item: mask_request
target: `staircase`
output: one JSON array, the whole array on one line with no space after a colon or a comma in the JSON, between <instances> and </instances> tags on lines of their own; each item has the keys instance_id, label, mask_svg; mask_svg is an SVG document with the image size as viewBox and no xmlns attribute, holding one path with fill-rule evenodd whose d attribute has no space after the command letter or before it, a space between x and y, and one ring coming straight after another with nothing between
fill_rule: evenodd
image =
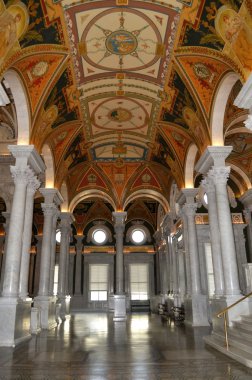
<instances>
[{"instance_id":1,"label":"staircase","mask_svg":"<svg viewBox=\"0 0 252 380\"><path fill-rule=\"evenodd\" d=\"M204 337L205 343L246 366L252 368L252 314L248 315L242 315L239 321L234 321L232 327L228 328L227 332L228 334L228 340L229 346L228 351L226 347L225 338L223 332L219 332L213 331L212 335Z\"/></svg>"}]
</instances>

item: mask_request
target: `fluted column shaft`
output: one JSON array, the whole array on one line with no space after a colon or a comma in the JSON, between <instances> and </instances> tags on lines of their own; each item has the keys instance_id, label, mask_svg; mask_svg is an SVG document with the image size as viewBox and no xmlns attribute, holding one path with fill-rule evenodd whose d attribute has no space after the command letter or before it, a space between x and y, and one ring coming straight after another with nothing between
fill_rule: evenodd
<instances>
[{"instance_id":1,"label":"fluted column shaft","mask_svg":"<svg viewBox=\"0 0 252 380\"><path fill-rule=\"evenodd\" d=\"M43 203L42 208L44 215L43 237L41 253L40 272L39 290L38 295L41 296L49 296L50 275L51 253L51 236L53 223L53 219L58 210L54 203Z\"/></svg>"},{"instance_id":2,"label":"fluted column shaft","mask_svg":"<svg viewBox=\"0 0 252 380\"><path fill-rule=\"evenodd\" d=\"M246 224L247 224L247 233L248 251L248 259L249 263L252 263L252 228L251 211L252 205L249 207L245 208L245 209L243 212Z\"/></svg>"},{"instance_id":3,"label":"fluted column shaft","mask_svg":"<svg viewBox=\"0 0 252 380\"><path fill-rule=\"evenodd\" d=\"M53 217L52 225L51 238L51 250L50 267L50 271L49 290L49 295L53 295L54 289L54 282L55 264L56 244L56 234L57 222L59 214L59 212L56 212Z\"/></svg>"},{"instance_id":4,"label":"fluted column shaft","mask_svg":"<svg viewBox=\"0 0 252 380\"><path fill-rule=\"evenodd\" d=\"M67 267L67 262L69 254L69 246L70 240L69 242L71 230L70 224L71 226L71 218L69 213L61 213L60 217L61 217L60 229L61 233L60 253L59 262L59 267L58 288L58 295L59 297L67 295L66 294L66 287L67 275L66 271Z\"/></svg>"},{"instance_id":5,"label":"fluted column shaft","mask_svg":"<svg viewBox=\"0 0 252 380\"><path fill-rule=\"evenodd\" d=\"M182 211L183 229L183 233L184 249L185 259L186 279L186 293L189 297L190 296L192 291L191 276L191 269L189 249L188 238L188 223L186 214L183 212Z\"/></svg>"},{"instance_id":6,"label":"fluted column shaft","mask_svg":"<svg viewBox=\"0 0 252 380\"><path fill-rule=\"evenodd\" d=\"M206 179L201 182L206 192L208 200L208 207L209 223L211 243L212 253L213 269L214 273L215 293L216 297L224 294L224 280L222 259L221 246L220 233L217 208L215 188L213 181Z\"/></svg>"},{"instance_id":7,"label":"fluted column shaft","mask_svg":"<svg viewBox=\"0 0 252 380\"><path fill-rule=\"evenodd\" d=\"M81 282L82 264L82 250L83 246L82 239L83 241L83 236L76 235L75 237L77 241L76 246L76 256L75 275L75 289L74 294L77 295L81 295Z\"/></svg>"},{"instance_id":8,"label":"fluted column shaft","mask_svg":"<svg viewBox=\"0 0 252 380\"><path fill-rule=\"evenodd\" d=\"M208 175L210 179L212 179L215 185L219 225L221 242L222 260L224 273L225 291L225 295L235 295L240 294L240 289L239 284L237 263L233 231L230 208L227 190L227 181L230 171L230 167L224 167L214 167L210 170Z\"/></svg>"},{"instance_id":9,"label":"fluted column shaft","mask_svg":"<svg viewBox=\"0 0 252 380\"><path fill-rule=\"evenodd\" d=\"M187 203L183 206L183 210L187 216L188 234L188 242L190 258L191 278L191 290L193 295L201 294L200 272L199 259L197 240L195 221L195 214L197 207L197 203Z\"/></svg>"},{"instance_id":10,"label":"fluted column shaft","mask_svg":"<svg viewBox=\"0 0 252 380\"><path fill-rule=\"evenodd\" d=\"M9 234L12 238L8 240L6 255L5 271L2 296L7 297L17 297L19 290L19 282L21 259L24 218L26 198L26 190L29 179L34 176L33 172L27 165L25 168L13 166L10 167L15 185L9 229Z\"/></svg>"},{"instance_id":11,"label":"fluted column shaft","mask_svg":"<svg viewBox=\"0 0 252 380\"><path fill-rule=\"evenodd\" d=\"M123 239L125 227L125 221L127 213L125 212L113 212L113 219L115 223L114 226L116 242L116 294L123 294L124 292L124 278L123 257Z\"/></svg>"},{"instance_id":12,"label":"fluted column shaft","mask_svg":"<svg viewBox=\"0 0 252 380\"><path fill-rule=\"evenodd\" d=\"M21 267L20 271L19 292L19 297L23 298L27 297L28 293L29 268L30 258L30 251L32 235L33 207L34 209L34 195L36 191L40 186L40 182L34 177L29 180L27 188L26 199L25 213L24 226L22 248Z\"/></svg>"},{"instance_id":13,"label":"fluted column shaft","mask_svg":"<svg viewBox=\"0 0 252 380\"><path fill-rule=\"evenodd\" d=\"M4 277L5 266L7 249L9 232L10 216L10 212L3 212L2 214L5 218L5 222L4 226L5 230L4 249L2 262L1 273L0 289L0 293L2 293Z\"/></svg>"}]
</instances>

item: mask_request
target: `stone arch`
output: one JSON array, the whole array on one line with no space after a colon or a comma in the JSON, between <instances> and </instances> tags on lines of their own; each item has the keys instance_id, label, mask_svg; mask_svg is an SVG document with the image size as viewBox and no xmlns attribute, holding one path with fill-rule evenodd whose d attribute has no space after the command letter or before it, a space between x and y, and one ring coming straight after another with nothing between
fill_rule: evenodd
<instances>
[{"instance_id":1,"label":"stone arch","mask_svg":"<svg viewBox=\"0 0 252 380\"><path fill-rule=\"evenodd\" d=\"M30 141L30 130L31 126L30 117L30 111L28 99L25 88L17 72L13 70L9 70L3 75L8 84L12 93L14 101L16 111L18 131L17 132L17 145L29 145Z\"/></svg>"},{"instance_id":2,"label":"stone arch","mask_svg":"<svg viewBox=\"0 0 252 380\"><path fill-rule=\"evenodd\" d=\"M191 144L189 148L188 148L185 165L185 188L194 188L194 171L195 161L198 150L197 146L195 144Z\"/></svg>"},{"instance_id":3,"label":"stone arch","mask_svg":"<svg viewBox=\"0 0 252 380\"><path fill-rule=\"evenodd\" d=\"M249 178L240 168L233 164L229 164L231 168L234 172L238 173L239 175L242 179L246 185L248 190L249 189L251 188L251 182ZM240 183L238 187L241 189L241 193L245 192L244 191L244 189L240 188Z\"/></svg>"},{"instance_id":4,"label":"stone arch","mask_svg":"<svg viewBox=\"0 0 252 380\"><path fill-rule=\"evenodd\" d=\"M65 180L62 184L60 191L61 194L63 198L63 203L61 205L61 212L67 212L68 210L69 202L68 195L68 191L67 186L65 182Z\"/></svg>"},{"instance_id":5,"label":"stone arch","mask_svg":"<svg viewBox=\"0 0 252 380\"><path fill-rule=\"evenodd\" d=\"M73 213L74 209L79 202L87 199L94 198L98 198L102 199L107 202L110 203L114 210L116 210L116 206L112 198L106 193L100 190L97 190L94 189L90 190L86 190L82 191L75 196L72 200L69 205L69 211Z\"/></svg>"},{"instance_id":6,"label":"stone arch","mask_svg":"<svg viewBox=\"0 0 252 380\"><path fill-rule=\"evenodd\" d=\"M139 198L148 198L153 199L157 201L161 204L165 211L166 212L168 212L170 208L169 209L169 204L165 197L160 193L158 191L152 190L147 190L143 189L145 190L140 190L136 191L130 195L128 196L123 205L123 210L125 210L128 204L133 201Z\"/></svg>"},{"instance_id":7,"label":"stone arch","mask_svg":"<svg viewBox=\"0 0 252 380\"><path fill-rule=\"evenodd\" d=\"M54 170L54 161L52 153L50 148L46 143L42 148L42 156L43 156L46 167L45 174L45 188L54 188L55 175Z\"/></svg>"},{"instance_id":8,"label":"stone arch","mask_svg":"<svg viewBox=\"0 0 252 380\"><path fill-rule=\"evenodd\" d=\"M215 94L215 97L213 103L210 128L211 128L211 141L213 146L224 146L224 138L223 134L224 120L225 111L228 99L231 91L235 83L240 79L238 75L234 72L230 72L223 77Z\"/></svg>"}]
</instances>

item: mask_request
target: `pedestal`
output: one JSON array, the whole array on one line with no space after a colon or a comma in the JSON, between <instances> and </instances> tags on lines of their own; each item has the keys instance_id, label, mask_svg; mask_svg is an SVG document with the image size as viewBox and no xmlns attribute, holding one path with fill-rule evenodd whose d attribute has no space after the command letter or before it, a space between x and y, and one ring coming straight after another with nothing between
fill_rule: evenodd
<instances>
[{"instance_id":1,"label":"pedestal","mask_svg":"<svg viewBox=\"0 0 252 380\"><path fill-rule=\"evenodd\" d=\"M2 297L0 300L0 346L14 347L18 344L27 340L31 338L30 330L31 308L31 303L32 301L29 297L26 301L15 297L11 298L6 297Z\"/></svg>"},{"instance_id":2,"label":"pedestal","mask_svg":"<svg viewBox=\"0 0 252 380\"><path fill-rule=\"evenodd\" d=\"M208 314L207 301L207 297L204 295L192 295L192 296L185 298L184 306L185 308L185 323L195 327L198 326L209 326Z\"/></svg>"},{"instance_id":3,"label":"pedestal","mask_svg":"<svg viewBox=\"0 0 252 380\"><path fill-rule=\"evenodd\" d=\"M215 298L213 297L210 301L211 312L212 314L213 332L224 332L224 318L218 318L217 315L219 312L223 310L237 301L242 297L239 296L222 296L224 297ZM227 314L227 320L228 326L232 326L234 321L239 319L241 315L246 315L251 313L251 309L252 301L248 299L242 302L238 305L229 310Z\"/></svg>"},{"instance_id":4,"label":"pedestal","mask_svg":"<svg viewBox=\"0 0 252 380\"><path fill-rule=\"evenodd\" d=\"M34 307L39 308L40 316L41 329L50 329L56 326L56 297L40 296L39 296L34 299Z\"/></svg>"},{"instance_id":5,"label":"pedestal","mask_svg":"<svg viewBox=\"0 0 252 380\"><path fill-rule=\"evenodd\" d=\"M124 295L114 295L114 315L113 320L116 321L125 321L126 319L126 296Z\"/></svg>"},{"instance_id":6,"label":"pedestal","mask_svg":"<svg viewBox=\"0 0 252 380\"><path fill-rule=\"evenodd\" d=\"M60 296L62 297L58 297L58 301L57 301L60 305L59 312L59 316L62 321L65 321L68 316L69 316L70 308L70 297L68 296Z\"/></svg>"}]
</instances>

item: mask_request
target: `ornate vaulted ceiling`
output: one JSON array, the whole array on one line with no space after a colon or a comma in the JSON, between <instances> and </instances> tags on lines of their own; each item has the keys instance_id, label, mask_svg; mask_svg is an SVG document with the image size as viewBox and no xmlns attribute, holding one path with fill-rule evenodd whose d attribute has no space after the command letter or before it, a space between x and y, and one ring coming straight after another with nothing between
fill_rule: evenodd
<instances>
[{"instance_id":1,"label":"ornate vaulted ceiling","mask_svg":"<svg viewBox=\"0 0 252 380\"><path fill-rule=\"evenodd\" d=\"M200 155L211 142L211 116L216 90L225 74L235 71L240 78L230 96L225 117L225 143L235 147L228 161L251 177L251 134L243 127L240 116L245 112L232 106L234 98L252 69L252 8L250 0L168 0L160 1L122 0L88 1L54 0L0 1L0 40L4 42L0 48L0 78L9 69L14 69L21 77L27 92L31 121L30 141L41 152L44 145L49 145L53 155L56 186L60 188L64 180L67 185L70 200L84 189L97 189L111 195L117 208L122 208L126 198L136 191L150 189L163 194L169 200L170 185L175 180L179 187L184 186L184 175L186 156L191 143L195 143ZM17 131L13 106L1 107L0 118L1 125L0 136L2 141L15 139Z\"/></svg>"}]
</instances>

